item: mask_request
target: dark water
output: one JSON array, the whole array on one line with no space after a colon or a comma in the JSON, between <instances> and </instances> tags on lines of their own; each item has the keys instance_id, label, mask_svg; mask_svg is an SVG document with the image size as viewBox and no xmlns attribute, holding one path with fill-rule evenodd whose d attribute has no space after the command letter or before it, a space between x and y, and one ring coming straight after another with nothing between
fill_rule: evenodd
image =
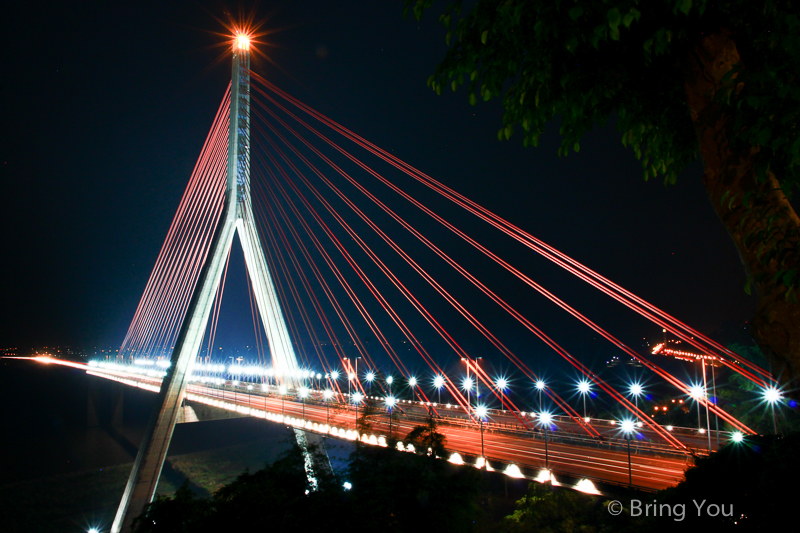
<instances>
[{"instance_id":1,"label":"dark water","mask_svg":"<svg viewBox=\"0 0 800 533\"><path fill-rule=\"evenodd\" d=\"M20 481L132 462L156 398L156 394L88 375L82 371L66 367L15 360L0 360L0 485ZM179 455L267 438L277 443L292 436L285 427L249 418L240 418L199 423L181 424L176 427L169 454Z\"/></svg>"}]
</instances>

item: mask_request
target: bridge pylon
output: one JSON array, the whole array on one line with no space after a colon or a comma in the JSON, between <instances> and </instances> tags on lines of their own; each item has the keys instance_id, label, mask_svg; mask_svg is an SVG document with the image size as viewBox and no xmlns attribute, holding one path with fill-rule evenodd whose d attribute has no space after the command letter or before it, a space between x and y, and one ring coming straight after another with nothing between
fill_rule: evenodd
<instances>
[{"instance_id":1,"label":"bridge pylon","mask_svg":"<svg viewBox=\"0 0 800 533\"><path fill-rule=\"evenodd\" d=\"M112 533L126 533L132 530L133 521L153 499L184 395L208 322L234 236L238 230L248 274L252 283L258 309L268 339L274 370L286 380L292 380L298 369L298 364L254 220L250 190L250 42L244 34L234 40L231 90L226 191L222 213L215 230L210 251L203 266L173 350L170 365L162 382L155 409L147 427L111 529Z\"/></svg>"}]
</instances>

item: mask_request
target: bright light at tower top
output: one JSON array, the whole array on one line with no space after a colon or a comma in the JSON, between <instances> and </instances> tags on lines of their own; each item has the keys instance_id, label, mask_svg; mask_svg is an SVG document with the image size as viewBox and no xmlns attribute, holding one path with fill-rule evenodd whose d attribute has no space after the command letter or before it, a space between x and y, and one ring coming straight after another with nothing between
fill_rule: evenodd
<instances>
[{"instance_id":1,"label":"bright light at tower top","mask_svg":"<svg viewBox=\"0 0 800 533\"><path fill-rule=\"evenodd\" d=\"M249 50L250 44L250 36L243 34L238 34L235 38L235 47L240 50Z\"/></svg>"}]
</instances>

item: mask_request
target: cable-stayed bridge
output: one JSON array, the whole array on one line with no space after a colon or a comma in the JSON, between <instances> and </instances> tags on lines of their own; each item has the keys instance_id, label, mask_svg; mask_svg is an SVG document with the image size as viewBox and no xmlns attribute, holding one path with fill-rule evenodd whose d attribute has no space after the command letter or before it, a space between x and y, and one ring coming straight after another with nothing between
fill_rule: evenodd
<instances>
[{"instance_id":1,"label":"cable-stayed bridge","mask_svg":"<svg viewBox=\"0 0 800 533\"><path fill-rule=\"evenodd\" d=\"M158 404L137 457L112 531L124 531L152 498L183 401L206 403L294 426L300 444L323 434L387 445L430 417L441 419L455 463L462 459L484 469L504 463L509 475L524 475L520 467L567 474L658 489L679 482L689 453L752 431L716 404L705 375L720 366L742 375L765 391L778 391L769 373L510 222L292 97L250 68L250 42L241 34L233 45L233 75L118 355L128 368L104 364L86 369L92 373L158 392ZM683 432L659 424L638 406L640 391L624 390L605 380L551 332L547 332L492 283L500 275L513 279L521 292L545 299L652 373L653 377L696 403L705 433ZM535 280L524 265L495 251L493 238L512 241L660 327L684 345L705 355L702 382L689 382L645 356ZM217 365L212 354L231 252L237 236L244 255L258 359L263 370L257 380L241 381L207 367ZM626 413L617 420L594 420L532 369L531 361L510 348L486 314L489 308L581 375L580 394L601 393ZM492 376L460 339L466 330L479 336L487 347L480 357L500 359L539 394L538 408L531 414L509 390L506 378ZM370 435L355 432L358 406L375 401L388 415L375 417ZM450 402L434 401L416 381L413 369L421 365L429 369ZM469 381L454 380L445 370L445 359L462 361ZM465 229L477 221L497 234L488 240ZM392 379L406 386L407 398L393 394ZM712 437L712 418L729 431ZM468 253L440 242L443 235L459 243ZM433 196L448 208L430 207ZM403 178L389 179L385 167ZM465 286L480 297L463 296ZM480 258L480 269L466 256ZM498 274L485 275L489 264ZM443 318L443 309L458 318Z\"/></svg>"}]
</instances>

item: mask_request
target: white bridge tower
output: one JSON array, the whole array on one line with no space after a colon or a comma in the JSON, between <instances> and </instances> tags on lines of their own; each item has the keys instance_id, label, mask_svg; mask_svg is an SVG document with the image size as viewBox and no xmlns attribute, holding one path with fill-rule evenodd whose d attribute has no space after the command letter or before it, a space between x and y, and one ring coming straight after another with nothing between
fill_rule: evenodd
<instances>
[{"instance_id":1,"label":"white bridge tower","mask_svg":"<svg viewBox=\"0 0 800 533\"><path fill-rule=\"evenodd\" d=\"M248 274L252 283L258 309L268 339L274 370L291 381L296 374L298 364L254 221L250 190L250 43L246 36L239 35L234 42L230 110L227 174L227 182L223 210L214 235L210 251L204 264L174 348L169 368L160 388L157 406L149 422L112 527L112 533L130 532L133 521L153 499L176 421L208 321L235 233L239 232ZM298 442L304 446L304 435L298 434Z\"/></svg>"}]
</instances>

